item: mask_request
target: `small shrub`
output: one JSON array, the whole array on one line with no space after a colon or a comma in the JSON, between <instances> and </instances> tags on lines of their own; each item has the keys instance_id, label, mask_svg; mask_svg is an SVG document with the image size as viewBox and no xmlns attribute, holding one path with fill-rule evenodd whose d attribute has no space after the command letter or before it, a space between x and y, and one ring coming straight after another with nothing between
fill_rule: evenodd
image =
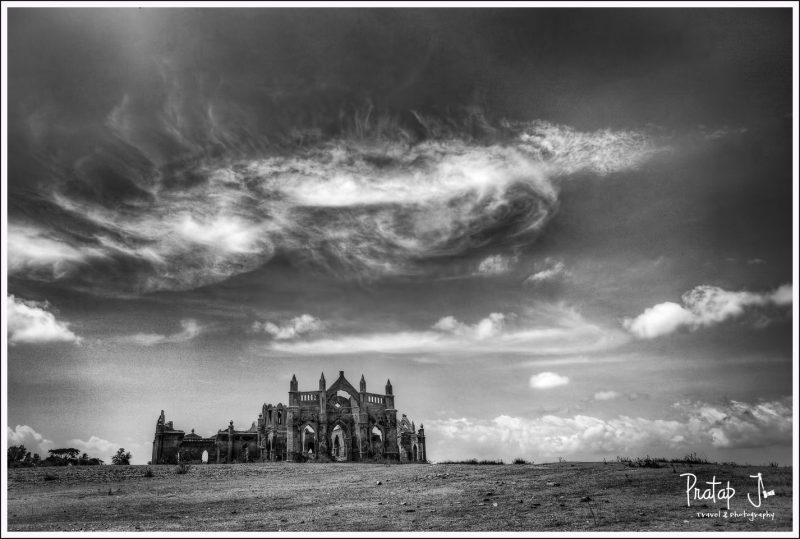
<instances>
[{"instance_id":1,"label":"small shrub","mask_svg":"<svg viewBox=\"0 0 800 539\"><path fill-rule=\"evenodd\" d=\"M175 470L176 475L177 474L186 474L189 472L190 466L186 464L182 463L179 463Z\"/></svg>"},{"instance_id":2,"label":"small shrub","mask_svg":"<svg viewBox=\"0 0 800 539\"><path fill-rule=\"evenodd\" d=\"M522 458L515 458L512 463L512 464L523 465L529 464L529 462Z\"/></svg>"},{"instance_id":3,"label":"small shrub","mask_svg":"<svg viewBox=\"0 0 800 539\"><path fill-rule=\"evenodd\" d=\"M144 473L143 476L147 478L150 478L155 477L151 468L147 468Z\"/></svg>"},{"instance_id":4,"label":"small shrub","mask_svg":"<svg viewBox=\"0 0 800 539\"><path fill-rule=\"evenodd\" d=\"M57 480L57 476L54 474L47 472L49 473L45 473L44 477L44 481L52 481Z\"/></svg>"}]
</instances>

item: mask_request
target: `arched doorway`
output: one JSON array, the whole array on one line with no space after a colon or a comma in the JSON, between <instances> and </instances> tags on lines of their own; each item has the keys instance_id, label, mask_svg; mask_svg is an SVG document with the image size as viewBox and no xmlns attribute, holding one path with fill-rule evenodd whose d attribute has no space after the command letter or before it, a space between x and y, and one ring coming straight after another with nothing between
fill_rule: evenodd
<instances>
[{"instance_id":1,"label":"arched doorway","mask_svg":"<svg viewBox=\"0 0 800 539\"><path fill-rule=\"evenodd\" d=\"M373 426L370 432L370 443L373 455L383 455L383 433L377 426Z\"/></svg>"},{"instance_id":2,"label":"arched doorway","mask_svg":"<svg viewBox=\"0 0 800 539\"><path fill-rule=\"evenodd\" d=\"M412 453L413 461L416 462L417 460L417 447L415 443L412 448Z\"/></svg>"},{"instance_id":3,"label":"arched doorway","mask_svg":"<svg viewBox=\"0 0 800 539\"><path fill-rule=\"evenodd\" d=\"M209 460L209 454L207 450L204 450L201 456L201 462L205 464L207 464Z\"/></svg>"},{"instance_id":4,"label":"arched doorway","mask_svg":"<svg viewBox=\"0 0 800 539\"><path fill-rule=\"evenodd\" d=\"M331 433L331 439L332 457L338 461L346 461L348 457L347 453L348 453L345 441L346 439L344 430L342 429L340 425L336 425Z\"/></svg>"},{"instance_id":5,"label":"arched doorway","mask_svg":"<svg viewBox=\"0 0 800 539\"><path fill-rule=\"evenodd\" d=\"M314 428L307 424L303 429L301 436L301 444L303 455L312 459L316 452L316 434Z\"/></svg>"}]
</instances>

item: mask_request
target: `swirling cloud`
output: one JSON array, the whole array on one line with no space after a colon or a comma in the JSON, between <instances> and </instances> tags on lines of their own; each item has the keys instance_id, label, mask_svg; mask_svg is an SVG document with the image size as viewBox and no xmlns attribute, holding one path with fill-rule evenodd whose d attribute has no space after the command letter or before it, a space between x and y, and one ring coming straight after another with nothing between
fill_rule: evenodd
<instances>
[{"instance_id":1,"label":"swirling cloud","mask_svg":"<svg viewBox=\"0 0 800 539\"><path fill-rule=\"evenodd\" d=\"M138 109L126 98L109 114L106 127L117 141L105 151L82 157L70 165L54 164L56 185L44 196L61 217L54 226L34 215L9 220L9 271L16 277L63 282L112 293L191 289L259 268L279 251L293 260L333 274L369 279L390 275L414 275L424 272L424 263L445 256L461 256L485 247L507 248L523 244L543 230L558 208L558 179L586 169L599 176L637 166L662 147L642 133L608 130L586 133L544 122L504 123L493 140L479 141L457 131L411 144L398 126L391 135L371 141L347 134L325 137L321 133L296 148L278 145L245 152L236 142L248 135L207 120L194 125L186 115L200 112L174 104L155 114L159 121L141 122L136 115ZM480 266L479 273L504 273L511 260L499 255ZM174 146L181 160L171 160L158 148Z\"/></svg>"}]
</instances>

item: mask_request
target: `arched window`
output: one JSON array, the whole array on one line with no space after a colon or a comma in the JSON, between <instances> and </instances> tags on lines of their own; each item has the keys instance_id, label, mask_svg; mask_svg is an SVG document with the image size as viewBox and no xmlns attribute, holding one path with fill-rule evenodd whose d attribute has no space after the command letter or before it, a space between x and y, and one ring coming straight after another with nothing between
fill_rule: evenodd
<instances>
[{"instance_id":1,"label":"arched window","mask_svg":"<svg viewBox=\"0 0 800 539\"><path fill-rule=\"evenodd\" d=\"M209 459L209 455L207 450L204 450L201 456L201 462L204 463L208 463Z\"/></svg>"}]
</instances>

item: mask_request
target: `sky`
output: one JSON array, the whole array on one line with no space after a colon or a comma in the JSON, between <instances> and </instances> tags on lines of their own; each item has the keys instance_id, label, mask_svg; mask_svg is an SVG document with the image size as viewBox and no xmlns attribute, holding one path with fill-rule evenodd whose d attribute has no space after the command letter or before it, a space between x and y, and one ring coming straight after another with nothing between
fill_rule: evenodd
<instances>
[{"instance_id":1,"label":"sky","mask_svg":"<svg viewBox=\"0 0 800 539\"><path fill-rule=\"evenodd\" d=\"M248 429L264 403L286 403L292 374L302 390L315 390L321 373L332 382L340 370L354 384L364 375L369 392L381 393L391 378L398 410L426 430L428 459L523 458L537 462L699 454L713 460L758 464L792 460L793 258L791 9L120 9L28 9L8 8L7 222L5 227L7 443L40 452L67 445L106 459L123 446L138 465L149 461L156 421L162 408L175 427L209 437L229 424Z\"/></svg>"}]
</instances>

